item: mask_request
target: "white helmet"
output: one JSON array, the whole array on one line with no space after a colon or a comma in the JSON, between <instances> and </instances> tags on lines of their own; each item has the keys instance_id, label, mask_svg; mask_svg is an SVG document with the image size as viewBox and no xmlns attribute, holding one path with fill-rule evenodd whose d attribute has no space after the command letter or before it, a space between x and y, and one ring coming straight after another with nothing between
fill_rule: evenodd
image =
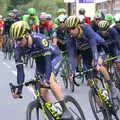
<instances>
[{"instance_id":1,"label":"white helmet","mask_svg":"<svg viewBox=\"0 0 120 120\"><path fill-rule=\"evenodd\" d=\"M47 13L43 12L39 15L39 19L42 20L46 20L47 18Z\"/></svg>"},{"instance_id":2,"label":"white helmet","mask_svg":"<svg viewBox=\"0 0 120 120\"><path fill-rule=\"evenodd\" d=\"M86 20L85 19L84 15L80 15L78 16L80 20L80 23L82 23Z\"/></svg>"},{"instance_id":3,"label":"white helmet","mask_svg":"<svg viewBox=\"0 0 120 120\"><path fill-rule=\"evenodd\" d=\"M2 17L4 16L0 15L0 19L4 18Z\"/></svg>"},{"instance_id":4,"label":"white helmet","mask_svg":"<svg viewBox=\"0 0 120 120\"><path fill-rule=\"evenodd\" d=\"M119 23L120 19L120 12L118 15L117 13L114 17L115 21L117 22L118 21Z\"/></svg>"},{"instance_id":5,"label":"white helmet","mask_svg":"<svg viewBox=\"0 0 120 120\"><path fill-rule=\"evenodd\" d=\"M62 14L57 17L57 18L60 22L64 22L67 18L67 16L63 14Z\"/></svg>"}]
</instances>

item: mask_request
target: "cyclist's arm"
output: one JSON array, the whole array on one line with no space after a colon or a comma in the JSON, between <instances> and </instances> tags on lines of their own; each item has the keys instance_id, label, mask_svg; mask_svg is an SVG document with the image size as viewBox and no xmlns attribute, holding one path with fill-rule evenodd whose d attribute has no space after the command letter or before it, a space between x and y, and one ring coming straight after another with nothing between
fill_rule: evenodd
<instances>
[{"instance_id":1,"label":"cyclist's arm","mask_svg":"<svg viewBox=\"0 0 120 120\"><path fill-rule=\"evenodd\" d=\"M97 44L96 38L96 34L91 27L92 26L86 25L82 28L84 29L84 34L88 39L89 47L91 48L94 61L96 62L95 65L97 63L98 57Z\"/></svg>"},{"instance_id":2,"label":"cyclist's arm","mask_svg":"<svg viewBox=\"0 0 120 120\"><path fill-rule=\"evenodd\" d=\"M120 54L120 36L116 29L114 28L109 28L108 31L109 32L112 39L116 41L117 47L119 51L119 56Z\"/></svg>"},{"instance_id":3,"label":"cyclist's arm","mask_svg":"<svg viewBox=\"0 0 120 120\"><path fill-rule=\"evenodd\" d=\"M22 49L21 49L18 47L16 47L15 50L15 59L17 71L17 83L20 84L24 82L25 76L24 72L24 68L23 63L24 65L22 58L21 58L23 53Z\"/></svg>"},{"instance_id":4,"label":"cyclist's arm","mask_svg":"<svg viewBox=\"0 0 120 120\"><path fill-rule=\"evenodd\" d=\"M67 39L67 48L68 54L69 56L68 61L70 65L70 74L74 74L76 69L75 55L75 49L74 51L75 48L74 47L72 38L69 36Z\"/></svg>"}]
</instances>

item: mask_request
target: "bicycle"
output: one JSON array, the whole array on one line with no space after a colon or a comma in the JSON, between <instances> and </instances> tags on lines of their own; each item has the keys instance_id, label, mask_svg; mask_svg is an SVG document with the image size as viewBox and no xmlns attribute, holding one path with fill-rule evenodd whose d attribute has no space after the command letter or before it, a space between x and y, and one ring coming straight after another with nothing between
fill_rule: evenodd
<instances>
[{"instance_id":1,"label":"bicycle","mask_svg":"<svg viewBox=\"0 0 120 120\"><path fill-rule=\"evenodd\" d=\"M50 89L50 87L45 87L40 84L40 82L42 78L43 77L35 77L35 78L27 82L22 83L21 85L15 86L11 83L9 84L12 92L13 91L15 90L15 87L27 86L31 86L31 85L33 86L32 89L33 94L35 98L35 100L29 103L28 107L27 105L26 116L26 120L32 120L32 114L34 111L35 109L36 111L36 116L37 120L60 120L60 118L62 114L62 110L59 108L57 108L57 111L53 110L52 107L53 104L51 104L45 101L41 96L40 90L38 89L43 88ZM74 118L74 120L85 120L85 118L82 110L80 106L75 99L71 96L65 96L65 100L66 106L69 102L70 104L70 106L68 107L67 107L70 111L72 114ZM43 115L39 116L40 112ZM76 110L71 109L74 108L75 106ZM33 119L35 119L35 115L34 117ZM71 107L71 105L72 105L74 106ZM22 98L22 97L23 96L19 97ZM77 114L76 112L77 110ZM43 118L40 118L41 117Z\"/></svg>"},{"instance_id":2,"label":"bicycle","mask_svg":"<svg viewBox=\"0 0 120 120\"><path fill-rule=\"evenodd\" d=\"M112 98L109 87L108 86L105 82L103 76L99 74L101 73L95 73L97 72L93 70L95 69L89 69L88 71L84 71L84 74L88 74L89 72L89 78L88 83L90 87L89 94L89 100L91 107L93 113L96 119L96 120L100 120L102 116L103 119L105 115L106 119L107 120L113 120L113 116L115 120L120 120L119 115L117 115L117 113L120 108L120 99L118 97L114 98Z\"/></svg>"}]
</instances>

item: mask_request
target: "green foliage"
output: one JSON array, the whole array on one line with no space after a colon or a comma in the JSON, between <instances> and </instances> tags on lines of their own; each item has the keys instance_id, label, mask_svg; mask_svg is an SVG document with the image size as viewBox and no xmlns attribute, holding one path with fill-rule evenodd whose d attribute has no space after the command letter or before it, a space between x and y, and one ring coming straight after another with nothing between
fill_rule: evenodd
<instances>
[{"instance_id":1,"label":"green foliage","mask_svg":"<svg viewBox=\"0 0 120 120\"><path fill-rule=\"evenodd\" d=\"M0 14L6 14L11 10L14 8L20 9L19 10L21 14L26 14L27 10L27 9L32 7L36 8L37 12L38 15L40 12L44 12L51 13L54 17L56 13L56 10L59 8L65 8L64 0L0 0L0 7L1 5L0 10Z\"/></svg>"}]
</instances>

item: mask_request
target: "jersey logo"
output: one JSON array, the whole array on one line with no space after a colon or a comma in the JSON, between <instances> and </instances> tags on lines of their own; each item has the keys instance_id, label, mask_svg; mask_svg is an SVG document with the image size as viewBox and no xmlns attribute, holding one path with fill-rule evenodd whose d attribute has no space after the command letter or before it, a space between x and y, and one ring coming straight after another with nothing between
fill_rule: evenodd
<instances>
[{"instance_id":1,"label":"jersey logo","mask_svg":"<svg viewBox=\"0 0 120 120\"><path fill-rule=\"evenodd\" d=\"M48 47L48 41L46 39L42 39L41 43L42 43L43 46Z\"/></svg>"}]
</instances>

